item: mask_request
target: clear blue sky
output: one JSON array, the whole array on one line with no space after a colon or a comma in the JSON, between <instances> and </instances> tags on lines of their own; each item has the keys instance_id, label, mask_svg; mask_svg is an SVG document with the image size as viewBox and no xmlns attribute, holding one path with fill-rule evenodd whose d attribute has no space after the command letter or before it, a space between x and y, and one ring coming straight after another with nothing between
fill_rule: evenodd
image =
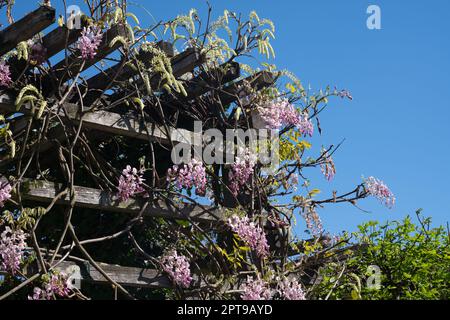
<instances>
[{"instance_id":1,"label":"clear blue sky","mask_svg":"<svg viewBox=\"0 0 450 320\"><path fill-rule=\"evenodd\" d=\"M324 134L313 139L316 149L322 145L336 144L345 138L345 143L334 157L338 172L333 182L326 183L318 170L308 172L315 186L323 190L321 196L326 196L335 189L341 192L348 191L361 181L361 175L378 177L388 184L397 197L397 204L391 211L372 199L362 200L359 205L372 213L366 214L349 205L330 205L320 211L325 226L329 231L354 230L357 224L369 220L399 219L423 207L425 215L431 215L436 223L445 224L450 218L450 193L448 185L450 178L450 57L449 26L450 0L423 1L389 0L366 1L362 0L335 1L331 0L226 1L210 0L216 17L226 9L246 14L255 9L260 16L272 19L276 26L276 39L273 44L277 54L275 64L280 68L288 68L299 76L305 85L309 84L316 90L329 84L350 90L354 98L353 102L334 99L321 119ZM206 18L206 1L185 1L181 0L151 1L135 0L150 12L156 20L167 20L194 7ZM382 13L382 30L372 32L366 28L366 9L369 4L380 5ZM17 1L15 17L32 8L32 1ZM145 24L152 21L142 9L129 7ZM83 2L68 0L67 4L79 4ZM62 1L52 0L56 4Z\"/></svg>"}]
</instances>

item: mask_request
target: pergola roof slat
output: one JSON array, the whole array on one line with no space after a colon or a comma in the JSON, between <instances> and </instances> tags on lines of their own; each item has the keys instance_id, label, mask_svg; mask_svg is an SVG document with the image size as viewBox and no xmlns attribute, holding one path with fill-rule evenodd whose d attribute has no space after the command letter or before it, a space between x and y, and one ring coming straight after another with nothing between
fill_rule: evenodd
<instances>
[{"instance_id":1,"label":"pergola roof slat","mask_svg":"<svg viewBox=\"0 0 450 320\"><path fill-rule=\"evenodd\" d=\"M1 31L0 32L0 56L10 51L16 47L18 43L29 39L50 25L55 21L55 9L44 5L28 14L18 21Z\"/></svg>"},{"instance_id":2,"label":"pergola roof slat","mask_svg":"<svg viewBox=\"0 0 450 320\"><path fill-rule=\"evenodd\" d=\"M90 59L84 60L76 53L71 55L67 59L63 59L52 68L52 72L59 80L64 82L75 77L80 71L84 71L116 50L122 45L120 41L118 41L112 46L110 46L111 41L118 36L126 37L128 31L126 27L120 24L114 25L104 33L101 43L94 58Z\"/></svg>"}]
</instances>

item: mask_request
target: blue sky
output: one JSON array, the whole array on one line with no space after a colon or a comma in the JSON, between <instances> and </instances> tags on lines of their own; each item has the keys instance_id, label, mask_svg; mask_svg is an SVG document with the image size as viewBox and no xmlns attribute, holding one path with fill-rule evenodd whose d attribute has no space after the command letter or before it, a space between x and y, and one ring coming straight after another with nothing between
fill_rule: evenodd
<instances>
[{"instance_id":1,"label":"blue sky","mask_svg":"<svg viewBox=\"0 0 450 320\"><path fill-rule=\"evenodd\" d=\"M323 135L312 140L317 150L322 145L336 144L345 138L345 142L334 157L338 172L333 182L327 183L317 169L307 172L315 187L323 190L321 196L328 196L332 190L348 191L361 181L361 176L375 176L385 181L396 195L397 205L390 211L373 199L362 200L358 205L372 213L368 214L348 205L331 205L319 211L325 226L329 231L354 230L357 224L369 220L399 219L423 207L425 215L431 215L436 224L445 224L450 218L450 192L447 185L450 180L449 158L450 154L450 52L448 15L450 11L450 2L446 0L421 1L389 0L368 1L358 0L334 1L330 0L228 1L210 0L214 16L220 15L225 8L246 14L255 9L260 16L272 19L276 26L276 38L273 43L277 56L274 62L280 69L287 68L294 72L307 87L309 83L314 91L329 85L350 90L354 98L352 102L336 99L332 100L328 109L321 117ZM149 1L135 0L148 10L156 20L166 20L187 12L192 7L198 8L201 16L206 19L206 1ZM366 25L366 9L371 3L380 6L382 14L382 30L367 30ZM32 9L31 1L21 1L16 6L15 16L20 17L22 13ZM142 24L149 24L153 21L145 12L137 7L129 8L140 17ZM83 1L67 1L68 4L79 4ZM61 1L53 0L54 5Z\"/></svg>"}]
</instances>

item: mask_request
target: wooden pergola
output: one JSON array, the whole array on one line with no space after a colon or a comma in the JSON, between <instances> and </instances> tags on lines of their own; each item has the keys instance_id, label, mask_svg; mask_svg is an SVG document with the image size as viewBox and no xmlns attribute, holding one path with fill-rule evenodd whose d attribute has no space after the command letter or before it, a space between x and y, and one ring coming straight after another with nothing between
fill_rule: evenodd
<instances>
[{"instance_id":1,"label":"wooden pergola","mask_svg":"<svg viewBox=\"0 0 450 320\"><path fill-rule=\"evenodd\" d=\"M170 148L176 144L186 142L193 143L194 132L187 129L166 126L150 121L136 112L121 112L119 107L98 108L102 105L114 106L118 100L130 93L119 92L108 93L108 89L120 81L134 80L137 87L142 87L145 83L136 75L136 69L122 61L90 77L84 82L90 91L83 99L83 112L80 112L80 104L75 95L61 105L57 103L51 104L52 96L45 96L51 89L46 87L50 79L41 79L44 96L49 103L46 110L69 124L81 124L82 131L91 132L99 132L105 136L111 135L154 142ZM222 106L235 102L239 97L243 83L249 84L257 90L273 85L276 79L276 75L263 71L242 80L238 63L231 62L212 71L193 74L194 70L205 63L205 56L196 50L190 48L176 54L172 44L162 41L156 44L170 59L174 76L182 81L188 96L174 99L172 95L165 94L160 97L162 105L169 110L186 107L200 97L207 95L214 91L219 94ZM75 207L92 209L96 212L113 212L127 214L137 214L145 206L143 215L171 219L213 222L221 221L221 209L186 203L176 203L169 201L151 202L144 206L146 199L131 199L122 203L112 191L77 185L74 188L76 197ZM79 267L82 281L98 283L109 283L108 277L123 286L137 286L155 288L163 288L172 286L171 282L157 270L105 264L98 262L94 265L81 259L56 261L56 269L65 270L75 265ZM118 24L112 26L104 35L102 42L94 59L83 61L78 55L70 54L52 66L48 73L57 79L63 89L78 74L98 63L121 48L122 43L118 42L111 47L109 42L117 36L126 36L127 29ZM43 5L0 32L0 57L13 49L22 41L26 41L55 23L55 9ZM68 205L70 201L69 194L60 195L66 188L65 181L53 182L26 175L21 182L21 199L25 202L48 204L56 199L56 205ZM67 138L59 124L52 127L39 143L28 145L18 145L19 151L12 158L4 153L0 155L0 173L5 173L13 166L20 156L25 159L39 153L41 158L45 158L48 151ZM18 111L15 104L16 97L13 92L0 92L0 113L6 117L15 116L11 123L11 130L16 138L24 133L29 117L33 116L32 104L26 104ZM42 36L41 41L46 50L46 61L75 43L80 35L81 30L70 30L65 26L56 26L53 30ZM32 73L32 66L25 61L12 57L9 62L14 77L23 73ZM150 61L147 51L139 51L136 59L143 61ZM211 87L209 77L212 72L220 82ZM211 114L220 116L223 111L219 108L210 110ZM152 85L157 86L159 81L157 74L150 79Z\"/></svg>"}]
</instances>

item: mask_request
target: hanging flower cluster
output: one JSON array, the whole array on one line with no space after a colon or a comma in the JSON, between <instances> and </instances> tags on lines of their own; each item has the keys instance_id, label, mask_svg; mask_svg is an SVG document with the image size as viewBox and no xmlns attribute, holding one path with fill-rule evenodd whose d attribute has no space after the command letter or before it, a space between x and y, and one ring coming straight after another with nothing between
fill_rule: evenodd
<instances>
[{"instance_id":1,"label":"hanging flower cluster","mask_svg":"<svg viewBox=\"0 0 450 320\"><path fill-rule=\"evenodd\" d=\"M375 197L381 202L385 204L388 208L392 208L394 205L396 200L393 193L390 190L384 183L384 182L371 176L371 177L365 179L364 184L366 189L369 194Z\"/></svg>"},{"instance_id":2,"label":"hanging flower cluster","mask_svg":"<svg viewBox=\"0 0 450 320\"><path fill-rule=\"evenodd\" d=\"M251 152L249 148L244 149L237 156L235 162L233 163L229 172L230 188L233 194L236 196L243 185L245 185L253 173L254 172L254 168L257 162L257 157Z\"/></svg>"},{"instance_id":3,"label":"hanging flower cluster","mask_svg":"<svg viewBox=\"0 0 450 320\"><path fill-rule=\"evenodd\" d=\"M302 113L297 110L294 105L290 103L287 99L278 99L267 103L260 108L261 115L262 119L266 122L268 128L276 130L289 125L296 126L302 134L312 136L313 132L313 126L312 122L308 119L308 115L306 113Z\"/></svg>"},{"instance_id":4,"label":"hanging flower cluster","mask_svg":"<svg viewBox=\"0 0 450 320\"><path fill-rule=\"evenodd\" d=\"M207 178L206 177L206 170L202 162L193 158L189 163L181 166L175 165L168 170L167 181L175 181L176 187L180 189L185 188L190 189L194 186L196 194L201 196L205 195L206 191Z\"/></svg>"},{"instance_id":5,"label":"hanging flower cluster","mask_svg":"<svg viewBox=\"0 0 450 320\"><path fill-rule=\"evenodd\" d=\"M270 300L272 296L272 291L268 285L264 280L260 279L255 279L251 277L248 277L246 282L241 286L244 291L241 296L241 300Z\"/></svg>"},{"instance_id":6,"label":"hanging flower cluster","mask_svg":"<svg viewBox=\"0 0 450 320\"><path fill-rule=\"evenodd\" d=\"M38 287L35 287L33 291L33 295L32 296L28 296L28 300L51 300L52 297L51 296L47 291L42 289Z\"/></svg>"},{"instance_id":7,"label":"hanging flower cluster","mask_svg":"<svg viewBox=\"0 0 450 320\"><path fill-rule=\"evenodd\" d=\"M9 66L7 65L5 61L0 61L0 87L10 87L12 83L11 74Z\"/></svg>"},{"instance_id":8,"label":"hanging flower cluster","mask_svg":"<svg viewBox=\"0 0 450 320\"><path fill-rule=\"evenodd\" d=\"M43 288L35 287L33 291L33 295L28 297L29 300L51 300L57 298L55 297L60 297L64 298L69 296L70 292L67 276L63 273L53 273L45 276L45 280Z\"/></svg>"},{"instance_id":9,"label":"hanging flower cluster","mask_svg":"<svg viewBox=\"0 0 450 320\"><path fill-rule=\"evenodd\" d=\"M323 229L322 221L321 221L320 217L315 209L316 208L310 207L312 206L308 206L304 208L303 209L301 215L305 220L307 228L313 235L317 235L321 233L322 233Z\"/></svg>"},{"instance_id":10,"label":"hanging flower cluster","mask_svg":"<svg viewBox=\"0 0 450 320\"><path fill-rule=\"evenodd\" d=\"M146 190L142 186L144 179L142 178L143 170L139 170L139 171L135 168L133 168L128 164L124 170L123 168L122 174L119 179L118 190L118 196L121 201L127 201L131 197Z\"/></svg>"},{"instance_id":11,"label":"hanging flower cluster","mask_svg":"<svg viewBox=\"0 0 450 320\"><path fill-rule=\"evenodd\" d=\"M296 122L296 126L301 133L305 136L308 135L311 137L313 134L314 128L312 123L307 113L302 113L299 117L299 119L297 123Z\"/></svg>"},{"instance_id":12,"label":"hanging flower cluster","mask_svg":"<svg viewBox=\"0 0 450 320\"><path fill-rule=\"evenodd\" d=\"M259 278L255 279L255 278L248 276L246 282L242 286L243 293L241 295L241 299L246 300L269 300L275 297L273 296L278 293L280 298L286 300L306 300L306 297L301 285L296 279L289 279L285 278L282 282L277 277L276 288L271 290L269 283Z\"/></svg>"},{"instance_id":13,"label":"hanging flower cluster","mask_svg":"<svg viewBox=\"0 0 450 320\"><path fill-rule=\"evenodd\" d=\"M288 279L284 279L283 281L279 282L278 288L279 287L278 291L282 297L286 300L306 300L305 294L300 283L295 279L290 280Z\"/></svg>"},{"instance_id":14,"label":"hanging flower cluster","mask_svg":"<svg viewBox=\"0 0 450 320\"><path fill-rule=\"evenodd\" d=\"M103 36L102 30L95 27L88 26L90 27L84 27L80 37L77 43L77 47L81 52L82 58L86 60L89 59L93 59L97 53L98 47L100 46Z\"/></svg>"},{"instance_id":15,"label":"hanging flower cluster","mask_svg":"<svg viewBox=\"0 0 450 320\"><path fill-rule=\"evenodd\" d=\"M9 183L5 183L7 184L0 185L0 208L3 207L6 201L11 198L11 192L12 188L10 184Z\"/></svg>"},{"instance_id":16,"label":"hanging flower cluster","mask_svg":"<svg viewBox=\"0 0 450 320\"><path fill-rule=\"evenodd\" d=\"M262 228L254 222L250 221L247 216L241 217L234 215L228 219L228 224L235 233L253 250L255 250L260 257L266 257L269 253L269 246L264 232Z\"/></svg>"},{"instance_id":17,"label":"hanging flower cluster","mask_svg":"<svg viewBox=\"0 0 450 320\"><path fill-rule=\"evenodd\" d=\"M27 235L21 230L12 230L10 227L6 226L0 237L0 249L1 265L1 269L14 275L18 271L20 270L20 265L22 261L24 255L24 251L27 245L25 241Z\"/></svg>"},{"instance_id":18,"label":"hanging flower cluster","mask_svg":"<svg viewBox=\"0 0 450 320\"><path fill-rule=\"evenodd\" d=\"M177 285L182 286L180 287L188 288L192 280L189 262L187 258L183 255L179 255L176 250L173 250L168 252L162 257L160 262L163 269Z\"/></svg>"},{"instance_id":19,"label":"hanging flower cluster","mask_svg":"<svg viewBox=\"0 0 450 320\"><path fill-rule=\"evenodd\" d=\"M321 171L327 180L330 181L333 179L336 173L336 170L334 162L331 156L330 156L327 151L324 155L325 160L324 161L324 162L320 164Z\"/></svg>"}]
</instances>

